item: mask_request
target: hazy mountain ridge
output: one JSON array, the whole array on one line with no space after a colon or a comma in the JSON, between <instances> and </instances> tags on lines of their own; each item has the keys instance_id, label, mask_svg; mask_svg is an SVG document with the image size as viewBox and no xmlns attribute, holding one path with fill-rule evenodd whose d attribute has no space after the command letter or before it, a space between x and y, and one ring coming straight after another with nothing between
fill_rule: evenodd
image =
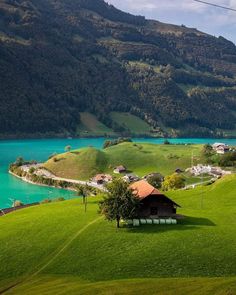
<instances>
[{"instance_id":1,"label":"hazy mountain ridge","mask_svg":"<svg viewBox=\"0 0 236 295\"><path fill-rule=\"evenodd\" d=\"M116 128L108 115L112 111L129 111L143 118L153 125L181 129L180 134L190 134L209 135L217 129L234 129L236 121L236 46L222 37L217 38L190 28L165 24L122 12L101 0L36 0L21 1L11 0L0 0L0 133L59 133L74 134L79 121L79 111L90 111L110 127Z\"/></svg>"}]
</instances>

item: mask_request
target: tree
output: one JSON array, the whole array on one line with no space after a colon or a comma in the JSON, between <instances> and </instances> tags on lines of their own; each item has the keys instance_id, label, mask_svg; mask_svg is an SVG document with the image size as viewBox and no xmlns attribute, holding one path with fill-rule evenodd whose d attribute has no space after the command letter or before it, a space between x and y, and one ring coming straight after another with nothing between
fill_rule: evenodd
<instances>
[{"instance_id":1,"label":"tree","mask_svg":"<svg viewBox=\"0 0 236 295\"><path fill-rule=\"evenodd\" d=\"M20 207L24 205L23 202L22 202L19 200L14 200L12 206L12 207L16 208L14 207Z\"/></svg>"},{"instance_id":2,"label":"tree","mask_svg":"<svg viewBox=\"0 0 236 295\"><path fill-rule=\"evenodd\" d=\"M152 185L153 186L158 189L161 188L162 184L163 180L164 182L164 178L160 173L156 173L152 175L147 178L148 183Z\"/></svg>"},{"instance_id":3,"label":"tree","mask_svg":"<svg viewBox=\"0 0 236 295\"><path fill-rule=\"evenodd\" d=\"M206 144L203 146L202 153L202 154L206 161L206 163L211 164L214 162L212 157L215 153L215 152L210 144Z\"/></svg>"},{"instance_id":4,"label":"tree","mask_svg":"<svg viewBox=\"0 0 236 295\"><path fill-rule=\"evenodd\" d=\"M66 145L68 146L65 146L65 151L68 152L71 150L71 146L70 145Z\"/></svg>"},{"instance_id":5,"label":"tree","mask_svg":"<svg viewBox=\"0 0 236 295\"><path fill-rule=\"evenodd\" d=\"M163 143L165 145L170 145L170 141L167 139L165 139Z\"/></svg>"},{"instance_id":6,"label":"tree","mask_svg":"<svg viewBox=\"0 0 236 295\"><path fill-rule=\"evenodd\" d=\"M103 200L99 204L99 211L104 215L107 220L111 221L116 220L117 228L120 228L120 219L130 219L136 217L139 206L140 201L134 193L129 187L127 183L120 179L115 179L113 182L107 185L107 193Z\"/></svg>"},{"instance_id":7,"label":"tree","mask_svg":"<svg viewBox=\"0 0 236 295\"><path fill-rule=\"evenodd\" d=\"M85 207L85 213L87 210L87 198L90 192L90 190L87 184L85 186L81 185L78 185L77 188L77 195L81 197L81 195L83 199L83 203Z\"/></svg>"},{"instance_id":8,"label":"tree","mask_svg":"<svg viewBox=\"0 0 236 295\"><path fill-rule=\"evenodd\" d=\"M236 151L232 152L225 153L224 155L222 155L218 162L219 166L224 167L236 166Z\"/></svg>"},{"instance_id":9,"label":"tree","mask_svg":"<svg viewBox=\"0 0 236 295\"><path fill-rule=\"evenodd\" d=\"M209 144L205 144L203 148L202 152L205 158L206 157L208 160L214 153L214 151L211 145Z\"/></svg>"},{"instance_id":10,"label":"tree","mask_svg":"<svg viewBox=\"0 0 236 295\"><path fill-rule=\"evenodd\" d=\"M24 165L25 161L23 157L18 157L15 162L15 165L19 167L23 165Z\"/></svg>"},{"instance_id":11,"label":"tree","mask_svg":"<svg viewBox=\"0 0 236 295\"><path fill-rule=\"evenodd\" d=\"M162 184L162 190L166 191L170 190L174 190L182 188L185 186L185 178L184 180L183 176L179 175L176 173L173 174L169 176L165 177L164 182Z\"/></svg>"}]
</instances>

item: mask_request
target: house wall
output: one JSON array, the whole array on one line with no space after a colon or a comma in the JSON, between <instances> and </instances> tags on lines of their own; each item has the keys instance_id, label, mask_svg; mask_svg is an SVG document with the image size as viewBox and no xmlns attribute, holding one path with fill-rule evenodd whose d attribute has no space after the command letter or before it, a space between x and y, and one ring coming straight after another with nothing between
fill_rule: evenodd
<instances>
[{"instance_id":1,"label":"house wall","mask_svg":"<svg viewBox=\"0 0 236 295\"><path fill-rule=\"evenodd\" d=\"M176 211L174 204L168 201L160 196L150 196L152 197L148 197L141 202L141 206L139 212L139 217L151 218L166 217L170 217L177 212Z\"/></svg>"}]
</instances>

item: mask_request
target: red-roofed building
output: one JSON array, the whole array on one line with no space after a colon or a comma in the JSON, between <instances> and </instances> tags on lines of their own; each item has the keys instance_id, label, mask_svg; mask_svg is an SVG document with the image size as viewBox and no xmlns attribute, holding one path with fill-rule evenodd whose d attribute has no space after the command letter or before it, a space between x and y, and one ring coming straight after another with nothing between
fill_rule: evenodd
<instances>
[{"instance_id":1,"label":"red-roofed building","mask_svg":"<svg viewBox=\"0 0 236 295\"><path fill-rule=\"evenodd\" d=\"M112 176L107 174L98 174L91 180L95 183L99 185L101 185L112 181Z\"/></svg>"},{"instance_id":2,"label":"red-roofed building","mask_svg":"<svg viewBox=\"0 0 236 295\"><path fill-rule=\"evenodd\" d=\"M140 181L133 183L130 187L137 196L141 201L141 206L139 212L139 217L142 218L149 218L170 217L176 217L176 213L177 207L181 207L166 196L157 189L155 188L146 181L144 180L140 180Z\"/></svg>"}]
</instances>

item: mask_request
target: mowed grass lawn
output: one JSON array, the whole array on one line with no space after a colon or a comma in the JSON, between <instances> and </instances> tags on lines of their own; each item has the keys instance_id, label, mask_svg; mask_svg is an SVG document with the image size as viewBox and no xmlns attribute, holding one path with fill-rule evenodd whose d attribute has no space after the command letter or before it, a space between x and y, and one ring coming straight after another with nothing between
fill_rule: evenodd
<instances>
[{"instance_id":1,"label":"mowed grass lawn","mask_svg":"<svg viewBox=\"0 0 236 295\"><path fill-rule=\"evenodd\" d=\"M77 132L82 136L103 136L106 134L112 136L116 135L115 134L112 129L111 129L98 120L93 114L86 112L81 112L80 115L80 119L81 123L78 127Z\"/></svg>"},{"instance_id":2,"label":"mowed grass lawn","mask_svg":"<svg viewBox=\"0 0 236 295\"><path fill-rule=\"evenodd\" d=\"M125 129L129 130L132 134L139 134L137 135L144 134L150 134L151 126L147 123L138 117L129 113L121 112L112 112L110 115L111 119L119 125L125 127Z\"/></svg>"},{"instance_id":3,"label":"mowed grass lawn","mask_svg":"<svg viewBox=\"0 0 236 295\"><path fill-rule=\"evenodd\" d=\"M144 143L123 143L103 150L98 150L94 148L86 148L62 154L55 157L58 160L51 159L45 163L45 167L56 175L62 177L77 179L88 179L98 173L112 173L115 166L120 165L126 166L128 170L133 172L141 177L151 172L159 172L165 175L172 174L178 168L185 169L191 166L191 160L192 154L196 157L195 164L199 162L204 162L201 156L202 145L159 145Z\"/></svg>"},{"instance_id":4,"label":"mowed grass lawn","mask_svg":"<svg viewBox=\"0 0 236 295\"><path fill-rule=\"evenodd\" d=\"M16 282L21 283L5 294L182 294L236 294L236 175L231 175L224 178L209 186L187 191L177 191L167 193L171 198L182 206L179 213L189 216L178 225L162 226L143 226L139 228L126 228L116 229L115 224L106 221L97 214L99 197L89 199L88 210L85 214L81 200L77 199L58 203L53 203L19 211L0 218L0 286L5 287Z\"/></svg>"}]
</instances>

